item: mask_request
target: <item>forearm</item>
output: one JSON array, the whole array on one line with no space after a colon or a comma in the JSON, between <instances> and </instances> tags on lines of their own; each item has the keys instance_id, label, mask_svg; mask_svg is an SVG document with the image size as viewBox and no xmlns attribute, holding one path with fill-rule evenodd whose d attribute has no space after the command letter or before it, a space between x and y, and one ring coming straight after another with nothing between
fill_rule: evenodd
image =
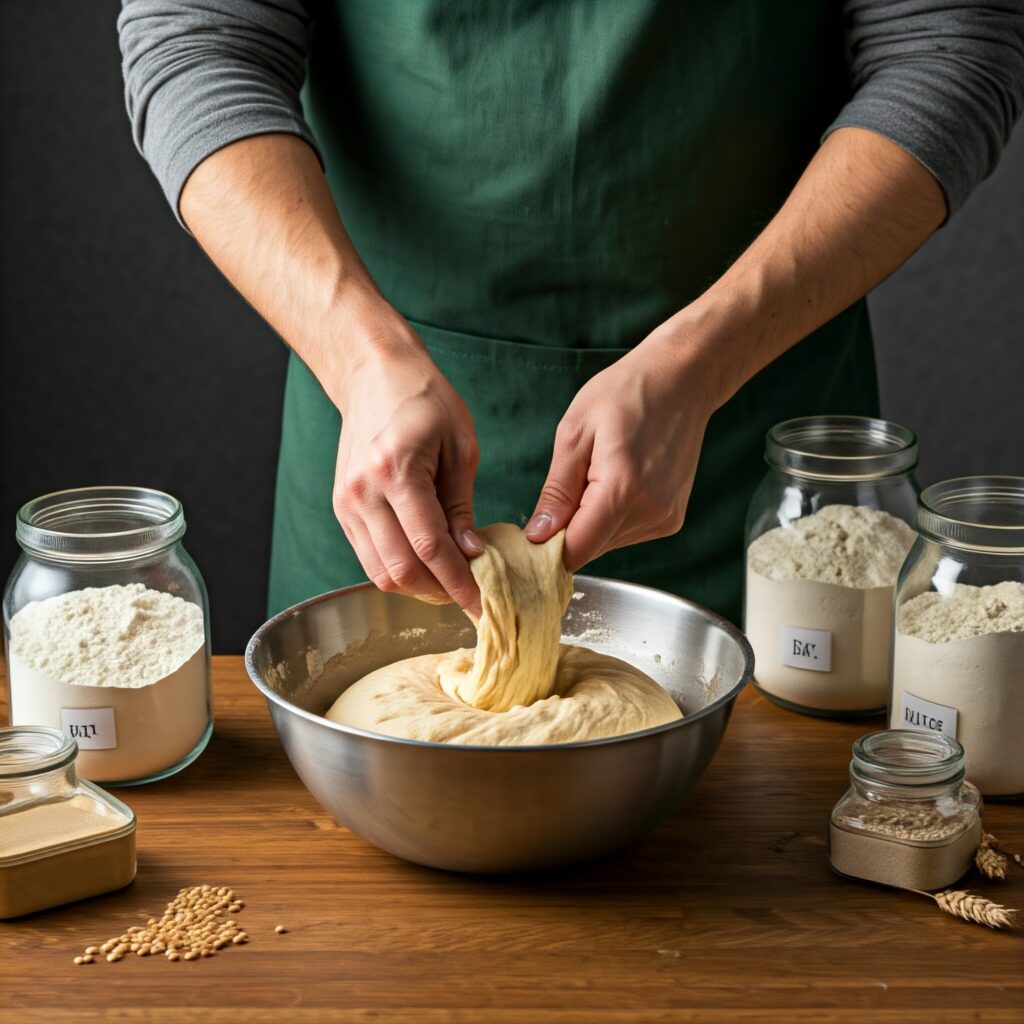
<instances>
[{"instance_id":1,"label":"forearm","mask_svg":"<svg viewBox=\"0 0 1024 1024\"><path fill-rule=\"evenodd\" d=\"M901 263L944 220L945 202L936 180L912 157L884 138L855 128L834 133L817 153L781 210L727 272L700 297L663 324L615 364L595 376L580 390L558 427L551 467L526 532L538 543L565 527L565 563L573 571L605 551L675 533L682 525L709 416L765 365L852 303Z\"/></svg>"},{"instance_id":2,"label":"forearm","mask_svg":"<svg viewBox=\"0 0 1024 1024\"><path fill-rule=\"evenodd\" d=\"M719 407L759 370L864 295L904 262L942 222L946 213L945 199L937 181L918 161L887 139L862 129L846 128L834 132L822 145L780 211L727 272L700 297L659 328L649 340L660 346L691 380L699 380L711 409Z\"/></svg>"},{"instance_id":3,"label":"forearm","mask_svg":"<svg viewBox=\"0 0 1024 1024\"><path fill-rule=\"evenodd\" d=\"M782 209L727 274L651 338L670 336L689 385L705 387L710 408L720 405L759 370L866 293L906 260L994 167L1024 104L1024 11L1017 0L910 0L897 4L881 0L845 0L854 94L829 128L826 139Z\"/></svg>"},{"instance_id":4,"label":"forearm","mask_svg":"<svg viewBox=\"0 0 1024 1024\"><path fill-rule=\"evenodd\" d=\"M119 23L128 106L136 142L152 166L172 206L224 274L306 362L339 409L345 402L345 384L360 365L395 347L423 350L413 331L380 295L343 229L313 147L316 142L303 118L299 92L304 78L310 15L304 0L125 0Z\"/></svg>"},{"instance_id":5,"label":"forearm","mask_svg":"<svg viewBox=\"0 0 1024 1024\"><path fill-rule=\"evenodd\" d=\"M340 409L345 403L345 384L368 359L387 358L396 346L422 347L412 330L382 297L344 230L317 158L309 146L295 136L270 134L244 139L209 155L190 175L181 194L180 209L184 221L215 264L242 295L302 358Z\"/></svg>"},{"instance_id":6,"label":"forearm","mask_svg":"<svg viewBox=\"0 0 1024 1024\"><path fill-rule=\"evenodd\" d=\"M472 420L462 401L436 369L418 336L379 292L345 232L315 155L308 145L291 135L262 135L239 141L205 158L186 181L179 206L184 221L225 276L302 358L344 417L332 496L336 516L368 575L382 590L399 591L431 601L455 600L468 611L479 612L479 593L465 560L483 550L473 531L472 498L477 452Z\"/></svg>"}]
</instances>

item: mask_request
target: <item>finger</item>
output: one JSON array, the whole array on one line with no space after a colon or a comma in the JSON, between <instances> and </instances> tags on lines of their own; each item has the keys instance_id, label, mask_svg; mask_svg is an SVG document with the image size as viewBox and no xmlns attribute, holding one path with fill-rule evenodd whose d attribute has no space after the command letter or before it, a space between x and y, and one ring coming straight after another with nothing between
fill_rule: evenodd
<instances>
[{"instance_id":1,"label":"finger","mask_svg":"<svg viewBox=\"0 0 1024 1024\"><path fill-rule=\"evenodd\" d=\"M448 524L448 531L466 558L473 558L483 553L483 544L474 528L473 509L473 488L478 459L478 450L474 439L469 439L450 443L442 449L435 486L437 497Z\"/></svg>"},{"instance_id":2,"label":"finger","mask_svg":"<svg viewBox=\"0 0 1024 1024\"><path fill-rule=\"evenodd\" d=\"M382 560L372 540L362 521L360 510L366 505L369 491L365 482L358 478L349 479L347 473L348 452L343 431L340 441L333 498L333 506L337 520L368 578L382 589L393 589Z\"/></svg>"},{"instance_id":3,"label":"finger","mask_svg":"<svg viewBox=\"0 0 1024 1024\"><path fill-rule=\"evenodd\" d=\"M479 590L470 570L468 561L448 532L448 524L431 480L424 479L413 485L406 484L402 488L387 495L409 546L419 561L428 568L447 594L471 615L479 616L480 606Z\"/></svg>"},{"instance_id":4,"label":"finger","mask_svg":"<svg viewBox=\"0 0 1024 1024\"><path fill-rule=\"evenodd\" d=\"M599 479L590 482L583 493L578 510L567 526L563 551L563 560L567 570L573 573L608 549L623 523L624 510L607 481Z\"/></svg>"},{"instance_id":5,"label":"finger","mask_svg":"<svg viewBox=\"0 0 1024 1024\"><path fill-rule=\"evenodd\" d=\"M384 575L374 581L380 589L390 592L398 592L435 603L450 601L445 588L416 554L393 509L381 495L374 503L363 508L363 523L383 566Z\"/></svg>"},{"instance_id":6,"label":"finger","mask_svg":"<svg viewBox=\"0 0 1024 1024\"><path fill-rule=\"evenodd\" d=\"M380 581L389 579L386 569L373 541L361 520L357 516L345 517L341 523L343 530L361 565L369 580L373 582L380 588Z\"/></svg>"},{"instance_id":7,"label":"finger","mask_svg":"<svg viewBox=\"0 0 1024 1024\"><path fill-rule=\"evenodd\" d=\"M556 433L551 465L533 514L524 531L529 539L540 544L566 527L577 512L587 484L587 475L593 448L593 438L583 427L564 417Z\"/></svg>"},{"instance_id":8,"label":"finger","mask_svg":"<svg viewBox=\"0 0 1024 1024\"><path fill-rule=\"evenodd\" d=\"M363 518L380 506L390 515L390 510L383 498L362 474L349 474L350 447L347 443L349 433L343 428L340 436L333 501L336 517L368 578L382 591L391 592L401 591L402 587L392 578L370 531ZM404 535L395 523L394 531L403 542ZM380 528L384 538L388 536L386 521ZM433 587L440 594L440 586L434 580ZM420 579L418 585L425 585Z\"/></svg>"}]
</instances>

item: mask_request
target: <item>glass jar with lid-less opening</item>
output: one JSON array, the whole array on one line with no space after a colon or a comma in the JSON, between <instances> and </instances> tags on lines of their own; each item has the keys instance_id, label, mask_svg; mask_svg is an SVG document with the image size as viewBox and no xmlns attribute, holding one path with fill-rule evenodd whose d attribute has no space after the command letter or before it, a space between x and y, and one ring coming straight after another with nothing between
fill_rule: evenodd
<instances>
[{"instance_id":1,"label":"glass jar with lid-less opening","mask_svg":"<svg viewBox=\"0 0 1024 1024\"><path fill-rule=\"evenodd\" d=\"M970 866L981 839L981 798L976 788L964 779L963 748L956 740L941 734L896 729L864 735L854 743L850 768L850 787L830 813L829 860L834 870L843 875L908 889L929 890L946 887L961 877Z\"/></svg>"},{"instance_id":2,"label":"glass jar with lid-less opening","mask_svg":"<svg viewBox=\"0 0 1024 1024\"><path fill-rule=\"evenodd\" d=\"M132 882L136 871L135 838L136 821L132 810L109 794L77 776L75 766L77 744L58 730L35 726L0 728L0 919L16 917L121 888Z\"/></svg>"},{"instance_id":3,"label":"glass jar with lid-less opening","mask_svg":"<svg viewBox=\"0 0 1024 1024\"><path fill-rule=\"evenodd\" d=\"M884 711L889 690L893 593L899 570L915 536L911 526L918 490L913 473L917 460L917 443L911 430L880 419L850 416L816 416L785 421L772 428L766 436L767 473L752 498L747 518L744 622L755 656L754 684L773 701L792 710L829 717L852 717Z\"/></svg>"},{"instance_id":4,"label":"glass jar with lid-less opening","mask_svg":"<svg viewBox=\"0 0 1024 1024\"><path fill-rule=\"evenodd\" d=\"M25 504L17 515L17 539L22 550L3 595L10 724L44 726L60 730L78 743L78 771L90 780L118 786L149 782L177 772L201 754L211 734L209 633L206 590L200 573L181 543L186 526L181 503L164 492L134 487L95 487L51 493Z\"/></svg>"},{"instance_id":5,"label":"glass jar with lid-less opening","mask_svg":"<svg viewBox=\"0 0 1024 1024\"><path fill-rule=\"evenodd\" d=\"M915 522L919 535L901 575L897 593L890 723L893 727L936 730L960 741L965 751L967 776L987 798L1015 799L1024 796L1024 477L977 476L939 482L923 490Z\"/></svg>"}]
</instances>

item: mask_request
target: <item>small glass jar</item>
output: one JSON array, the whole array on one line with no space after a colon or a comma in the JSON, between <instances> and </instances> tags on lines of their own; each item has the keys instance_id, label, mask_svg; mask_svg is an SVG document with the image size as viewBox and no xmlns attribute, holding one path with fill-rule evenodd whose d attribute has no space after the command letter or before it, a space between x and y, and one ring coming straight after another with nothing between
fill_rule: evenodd
<instances>
[{"instance_id":1,"label":"small glass jar","mask_svg":"<svg viewBox=\"0 0 1024 1024\"><path fill-rule=\"evenodd\" d=\"M829 861L838 874L907 889L932 890L950 886L968 870L981 840L981 798L976 788L964 779L963 749L956 740L942 734L903 730L891 730L864 735L854 742L850 770L850 787L830 812Z\"/></svg>"},{"instance_id":2,"label":"small glass jar","mask_svg":"<svg viewBox=\"0 0 1024 1024\"><path fill-rule=\"evenodd\" d=\"M744 627L755 654L754 684L773 701L789 709L826 717L853 717L884 712L890 684L893 591L900 566L914 539L911 523L918 491L913 473L917 460L917 443L912 431L884 420L851 416L815 416L785 421L772 428L766 436L767 473L752 498L747 517Z\"/></svg>"},{"instance_id":3,"label":"small glass jar","mask_svg":"<svg viewBox=\"0 0 1024 1024\"><path fill-rule=\"evenodd\" d=\"M75 767L77 744L57 730L40 727L0 727L0 919L16 917L122 888L134 879L136 868L135 843L136 819L131 809L95 785L78 778Z\"/></svg>"},{"instance_id":4,"label":"small glass jar","mask_svg":"<svg viewBox=\"0 0 1024 1024\"><path fill-rule=\"evenodd\" d=\"M901 575L896 598L893 675L889 723L892 727L937 730L959 740L965 751L967 776L987 798L1016 799L1024 796L1024 477L963 477L931 485L922 492L916 520L919 535Z\"/></svg>"},{"instance_id":5,"label":"small glass jar","mask_svg":"<svg viewBox=\"0 0 1024 1024\"><path fill-rule=\"evenodd\" d=\"M59 729L79 743L78 771L89 779L112 785L132 785L165 777L185 767L204 750L213 728L210 707L210 653L207 596L201 574L181 543L186 527L181 503L168 494L142 487L95 487L53 493L28 502L17 514L17 540L23 551L10 576L2 601L11 725L39 725Z\"/></svg>"}]
</instances>

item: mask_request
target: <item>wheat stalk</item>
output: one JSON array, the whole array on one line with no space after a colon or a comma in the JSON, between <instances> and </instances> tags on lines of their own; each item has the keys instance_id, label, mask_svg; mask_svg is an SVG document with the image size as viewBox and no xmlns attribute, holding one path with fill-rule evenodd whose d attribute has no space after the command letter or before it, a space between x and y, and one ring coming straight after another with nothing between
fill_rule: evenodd
<instances>
[{"instance_id":1,"label":"wheat stalk","mask_svg":"<svg viewBox=\"0 0 1024 1024\"><path fill-rule=\"evenodd\" d=\"M994 929L1018 927L1017 912L993 901L959 890L947 890L937 894L919 890L910 890L916 893L931 898L945 912L970 922L982 924Z\"/></svg>"}]
</instances>

